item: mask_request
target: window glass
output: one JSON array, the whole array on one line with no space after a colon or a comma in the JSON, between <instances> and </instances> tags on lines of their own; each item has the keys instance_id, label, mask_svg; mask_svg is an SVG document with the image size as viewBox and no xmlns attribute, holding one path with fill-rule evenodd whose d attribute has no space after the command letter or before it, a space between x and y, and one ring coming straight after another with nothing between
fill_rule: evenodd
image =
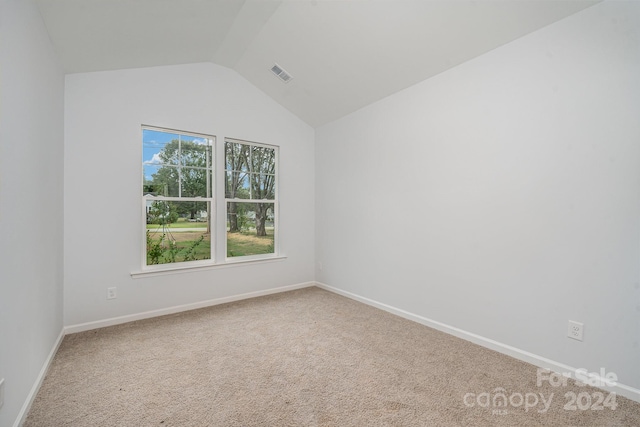
<instances>
[{"instance_id":1,"label":"window glass","mask_svg":"<svg viewBox=\"0 0 640 427\"><path fill-rule=\"evenodd\" d=\"M143 127L143 190L142 195L145 208L145 246L146 254L145 265L167 264L212 259L211 230L211 223L213 160L213 150L214 137L210 136Z\"/></svg>"},{"instance_id":2,"label":"window glass","mask_svg":"<svg viewBox=\"0 0 640 427\"><path fill-rule=\"evenodd\" d=\"M225 188L225 195L227 203L227 257L253 256L265 254L275 254L277 237L277 173L277 147L270 147L262 144L226 139L225 144L226 165Z\"/></svg>"},{"instance_id":3,"label":"window glass","mask_svg":"<svg viewBox=\"0 0 640 427\"><path fill-rule=\"evenodd\" d=\"M275 253L274 242L275 244L275 226L274 203L245 203L227 202L227 257L249 256Z\"/></svg>"}]
</instances>

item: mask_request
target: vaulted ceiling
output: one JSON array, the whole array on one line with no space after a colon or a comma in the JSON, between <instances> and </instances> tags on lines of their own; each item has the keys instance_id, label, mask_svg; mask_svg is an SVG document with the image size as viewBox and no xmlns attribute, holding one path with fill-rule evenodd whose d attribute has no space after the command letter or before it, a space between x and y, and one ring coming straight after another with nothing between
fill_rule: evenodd
<instances>
[{"instance_id":1,"label":"vaulted ceiling","mask_svg":"<svg viewBox=\"0 0 640 427\"><path fill-rule=\"evenodd\" d=\"M145 0L36 0L56 51L67 73L74 73L202 62L213 62L233 69L311 126L315 127L334 120L369 104L590 6L598 2L583 0L504 0L500 1L428 0ZM269 71L276 62L294 78L285 84Z\"/></svg>"}]
</instances>

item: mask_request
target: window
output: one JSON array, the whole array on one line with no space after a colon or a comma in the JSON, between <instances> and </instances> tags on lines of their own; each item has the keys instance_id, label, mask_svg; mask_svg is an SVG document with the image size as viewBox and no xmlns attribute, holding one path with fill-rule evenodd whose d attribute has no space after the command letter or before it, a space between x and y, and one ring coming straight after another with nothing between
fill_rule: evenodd
<instances>
[{"instance_id":1,"label":"window","mask_svg":"<svg viewBox=\"0 0 640 427\"><path fill-rule=\"evenodd\" d=\"M227 222L226 254L228 258L243 256L256 256L276 253L277 233L277 147L225 138L225 191Z\"/></svg>"},{"instance_id":2,"label":"window","mask_svg":"<svg viewBox=\"0 0 640 427\"><path fill-rule=\"evenodd\" d=\"M145 126L142 130L143 136L143 184L142 195L145 212L145 258L144 265L168 264L213 259L211 242L213 191L213 148L215 140L213 136L167 130Z\"/></svg>"},{"instance_id":3,"label":"window","mask_svg":"<svg viewBox=\"0 0 640 427\"><path fill-rule=\"evenodd\" d=\"M196 267L269 258L277 260L277 232L278 228L277 171L278 147L264 144L225 138L224 156L215 163L215 136L146 126L142 126L143 166L142 196L144 241L143 270L157 271ZM224 178L224 197L216 197L214 178L216 168ZM226 248L226 256L215 256L216 230L219 236L227 235L217 246L221 251ZM225 205L217 208L226 211L226 215L216 217L216 200Z\"/></svg>"}]
</instances>

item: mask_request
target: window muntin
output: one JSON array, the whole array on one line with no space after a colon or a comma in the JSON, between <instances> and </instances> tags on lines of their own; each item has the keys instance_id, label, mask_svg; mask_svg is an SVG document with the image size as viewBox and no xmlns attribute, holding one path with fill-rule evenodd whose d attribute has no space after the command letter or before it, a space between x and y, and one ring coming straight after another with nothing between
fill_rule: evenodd
<instances>
[{"instance_id":1,"label":"window muntin","mask_svg":"<svg viewBox=\"0 0 640 427\"><path fill-rule=\"evenodd\" d=\"M165 132L157 129L143 128L143 146L144 192L152 193L156 196L173 197L212 197L212 150L215 137L195 134Z\"/></svg>"},{"instance_id":2,"label":"window muntin","mask_svg":"<svg viewBox=\"0 0 640 427\"><path fill-rule=\"evenodd\" d=\"M212 259L213 247L211 243L211 216L213 201L213 148L215 140L213 136L155 128L143 126L143 202L145 209L145 248L144 265L169 264Z\"/></svg>"},{"instance_id":3,"label":"window muntin","mask_svg":"<svg viewBox=\"0 0 640 427\"><path fill-rule=\"evenodd\" d=\"M226 253L228 258L247 256L255 256L276 254L277 232L277 147L231 139L225 139L225 196L227 204L227 226Z\"/></svg>"}]
</instances>

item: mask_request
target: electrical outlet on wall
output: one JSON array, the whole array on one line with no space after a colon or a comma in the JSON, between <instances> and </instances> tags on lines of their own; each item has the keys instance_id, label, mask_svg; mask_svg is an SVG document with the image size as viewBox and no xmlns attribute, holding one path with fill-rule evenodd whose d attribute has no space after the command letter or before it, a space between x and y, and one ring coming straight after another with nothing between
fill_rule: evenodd
<instances>
[{"instance_id":1,"label":"electrical outlet on wall","mask_svg":"<svg viewBox=\"0 0 640 427\"><path fill-rule=\"evenodd\" d=\"M113 299L117 298L117 288L115 287L109 287L111 288L107 288L107 299Z\"/></svg>"},{"instance_id":2,"label":"electrical outlet on wall","mask_svg":"<svg viewBox=\"0 0 640 427\"><path fill-rule=\"evenodd\" d=\"M570 320L568 326L568 337L579 341L583 341L583 333L584 325L585 324L574 321Z\"/></svg>"}]
</instances>

